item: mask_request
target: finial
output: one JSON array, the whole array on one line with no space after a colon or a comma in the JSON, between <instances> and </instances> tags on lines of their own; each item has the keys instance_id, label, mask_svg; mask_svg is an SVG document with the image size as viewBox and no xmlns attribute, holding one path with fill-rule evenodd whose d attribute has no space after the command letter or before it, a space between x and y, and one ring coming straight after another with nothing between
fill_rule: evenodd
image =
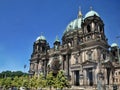
<instances>
[{"instance_id":1,"label":"finial","mask_svg":"<svg viewBox=\"0 0 120 90\"><path fill-rule=\"evenodd\" d=\"M77 18L82 17L81 6L79 6L78 16L79 17Z\"/></svg>"},{"instance_id":2,"label":"finial","mask_svg":"<svg viewBox=\"0 0 120 90\"><path fill-rule=\"evenodd\" d=\"M43 32L41 32L41 36L43 36Z\"/></svg>"},{"instance_id":3,"label":"finial","mask_svg":"<svg viewBox=\"0 0 120 90\"><path fill-rule=\"evenodd\" d=\"M81 6L79 6L79 11L81 11Z\"/></svg>"},{"instance_id":4,"label":"finial","mask_svg":"<svg viewBox=\"0 0 120 90\"><path fill-rule=\"evenodd\" d=\"M93 7L91 5L90 8L91 12L93 9Z\"/></svg>"}]
</instances>

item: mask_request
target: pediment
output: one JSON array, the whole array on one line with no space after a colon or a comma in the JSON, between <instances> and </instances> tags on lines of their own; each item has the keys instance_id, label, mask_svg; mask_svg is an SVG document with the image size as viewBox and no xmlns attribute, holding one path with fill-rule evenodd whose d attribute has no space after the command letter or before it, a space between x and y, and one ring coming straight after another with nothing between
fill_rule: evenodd
<instances>
[{"instance_id":1,"label":"pediment","mask_svg":"<svg viewBox=\"0 0 120 90\"><path fill-rule=\"evenodd\" d=\"M85 65L96 65L97 63L93 61L89 60L86 61L82 63L83 67Z\"/></svg>"}]
</instances>

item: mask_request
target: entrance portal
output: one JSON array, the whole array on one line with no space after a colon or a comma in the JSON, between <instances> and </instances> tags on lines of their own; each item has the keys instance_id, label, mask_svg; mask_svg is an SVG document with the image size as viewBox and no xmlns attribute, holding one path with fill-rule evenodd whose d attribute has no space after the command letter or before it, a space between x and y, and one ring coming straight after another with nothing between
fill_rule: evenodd
<instances>
[{"instance_id":1,"label":"entrance portal","mask_svg":"<svg viewBox=\"0 0 120 90\"><path fill-rule=\"evenodd\" d=\"M87 70L87 75L89 82L88 84L91 86L93 86L93 77L92 68L91 68Z\"/></svg>"},{"instance_id":2,"label":"entrance portal","mask_svg":"<svg viewBox=\"0 0 120 90\"><path fill-rule=\"evenodd\" d=\"M79 86L79 71L75 71L75 85L78 86Z\"/></svg>"}]
</instances>

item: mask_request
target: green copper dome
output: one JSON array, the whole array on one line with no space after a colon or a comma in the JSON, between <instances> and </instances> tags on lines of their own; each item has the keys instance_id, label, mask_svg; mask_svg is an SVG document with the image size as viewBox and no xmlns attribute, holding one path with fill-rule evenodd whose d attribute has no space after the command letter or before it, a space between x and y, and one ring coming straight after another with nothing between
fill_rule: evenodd
<instances>
[{"instance_id":1,"label":"green copper dome","mask_svg":"<svg viewBox=\"0 0 120 90\"><path fill-rule=\"evenodd\" d=\"M74 20L69 23L66 28L64 32L64 34L65 34L72 31L77 30L81 28L82 21L83 19L81 9L79 7L78 15L77 19Z\"/></svg>"},{"instance_id":2,"label":"green copper dome","mask_svg":"<svg viewBox=\"0 0 120 90\"><path fill-rule=\"evenodd\" d=\"M80 29L81 28L82 18L83 17L80 17L70 22L67 26L64 32L64 34L68 32L73 31L77 29Z\"/></svg>"},{"instance_id":3,"label":"green copper dome","mask_svg":"<svg viewBox=\"0 0 120 90\"><path fill-rule=\"evenodd\" d=\"M37 37L36 41L41 40L46 40L46 38L42 35L38 37Z\"/></svg>"},{"instance_id":4,"label":"green copper dome","mask_svg":"<svg viewBox=\"0 0 120 90\"><path fill-rule=\"evenodd\" d=\"M100 17L98 13L95 11L92 10L88 12L85 16L85 18L87 18L95 15L99 17Z\"/></svg>"},{"instance_id":5,"label":"green copper dome","mask_svg":"<svg viewBox=\"0 0 120 90\"><path fill-rule=\"evenodd\" d=\"M116 43L112 43L111 47L118 47L118 45Z\"/></svg>"}]
</instances>

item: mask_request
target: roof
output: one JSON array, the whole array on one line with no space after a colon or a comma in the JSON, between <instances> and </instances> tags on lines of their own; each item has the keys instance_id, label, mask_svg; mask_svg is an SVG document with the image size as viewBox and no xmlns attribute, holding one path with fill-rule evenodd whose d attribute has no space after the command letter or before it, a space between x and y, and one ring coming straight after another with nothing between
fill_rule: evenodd
<instances>
[{"instance_id":1,"label":"roof","mask_svg":"<svg viewBox=\"0 0 120 90\"><path fill-rule=\"evenodd\" d=\"M81 27L82 21L82 17L78 17L78 18L70 22L67 26L64 32L64 34L68 32L73 31L77 29L80 29Z\"/></svg>"},{"instance_id":2,"label":"roof","mask_svg":"<svg viewBox=\"0 0 120 90\"><path fill-rule=\"evenodd\" d=\"M117 47L118 45L116 43L112 43L111 47Z\"/></svg>"},{"instance_id":3,"label":"roof","mask_svg":"<svg viewBox=\"0 0 120 90\"><path fill-rule=\"evenodd\" d=\"M87 14L86 12L85 18L87 18L95 15L99 17L100 17L98 13L96 11L92 10L90 10Z\"/></svg>"},{"instance_id":4,"label":"roof","mask_svg":"<svg viewBox=\"0 0 120 90\"><path fill-rule=\"evenodd\" d=\"M36 41L41 40L46 40L46 39L43 35L39 35L41 36L37 37Z\"/></svg>"}]
</instances>

